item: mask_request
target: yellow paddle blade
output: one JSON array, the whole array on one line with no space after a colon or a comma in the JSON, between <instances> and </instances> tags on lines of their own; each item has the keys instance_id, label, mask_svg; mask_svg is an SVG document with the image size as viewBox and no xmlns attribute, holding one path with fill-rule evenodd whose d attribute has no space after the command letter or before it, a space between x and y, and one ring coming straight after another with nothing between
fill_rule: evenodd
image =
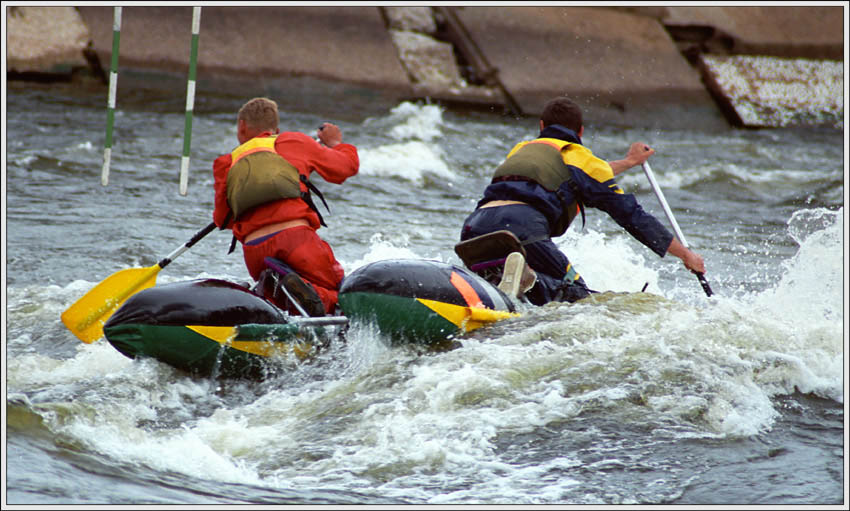
<instances>
[{"instance_id":1,"label":"yellow paddle blade","mask_svg":"<svg viewBox=\"0 0 850 511\"><path fill-rule=\"evenodd\" d=\"M85 343L92 343L103 336L103 325L119 306L133 294L143 289L155 286L156 278L161 266L155 265L147 268L134 268L122 270L115 273L100 283L79 299L61 315L62 322L75 336Z\"/></svg>"}]
</instances>

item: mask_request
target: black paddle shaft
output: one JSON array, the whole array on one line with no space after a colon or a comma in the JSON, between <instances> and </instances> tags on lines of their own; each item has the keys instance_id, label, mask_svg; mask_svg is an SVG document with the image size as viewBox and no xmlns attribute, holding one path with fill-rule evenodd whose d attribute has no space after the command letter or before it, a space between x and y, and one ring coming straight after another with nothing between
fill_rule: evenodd
<instances>
[{"instance_id":1,"label":"black paddle shaft","mask_svg":"<svg viewBox=\"0 0 850 511\"><path fill-rule=\"evenodd\" d=\"M707 296L708 297L712 296L713 292L708 282L704 276L704 273L696 272L692 272L697 276L704 291Z\"/></svg>"}]
</instances>

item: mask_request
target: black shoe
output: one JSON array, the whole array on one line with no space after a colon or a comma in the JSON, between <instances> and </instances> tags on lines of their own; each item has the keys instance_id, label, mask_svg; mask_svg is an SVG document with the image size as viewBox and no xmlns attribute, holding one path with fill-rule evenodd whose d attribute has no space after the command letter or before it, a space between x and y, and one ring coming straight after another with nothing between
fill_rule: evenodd
<instances>
[{"instance_id":1,"label":"black shoe","mask_svg":"<svg viewBox=\"0 0 850 511\"><path fill-rule=\"evenodd\" d=\"M282 280L282 284L292 297L292 298L298 302L309 316L314 317L318 317L325 316L326 312L322 301L312 285L306 282L295 273L287 273Z\"/></svg>"}]
</instances>

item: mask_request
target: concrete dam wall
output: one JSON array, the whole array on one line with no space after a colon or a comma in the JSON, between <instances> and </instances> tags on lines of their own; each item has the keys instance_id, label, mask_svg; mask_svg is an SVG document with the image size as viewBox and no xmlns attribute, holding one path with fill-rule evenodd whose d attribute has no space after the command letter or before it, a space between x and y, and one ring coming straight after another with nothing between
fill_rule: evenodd
<instances>
[{"instance_id":1,"label":"concrete dam wall","mask_svg":"<svg viewBox=\"0 0 850 511\"><path fill-rule=\"evenodd\" d=\"M305 77L375 90L395 100L425 98L450 105L480 108L517 115L536 116L547 99L563 93L577 100L594 122L666 126L721 123L757 127L802 122L817 123L819 113L843 117L843 75L845 6L601 7L523 6L394 7L344 6L208 6L202 8L197 65L198 94L222 88L227 82L246 96L261 94L270 87L298 91L290 83ZM51 7L7 7L7 80L58 80L82 68L106 77L114 46L114 8L110 6ZM186 77L190 57L192 6L126 6L121 9L119 68ZM751 105L772 101L803 115L771 120ZM814 82L818 84L800 97L800 85ZM757 67L750 58L762 58Z\"/></svg>"}]
</instances>

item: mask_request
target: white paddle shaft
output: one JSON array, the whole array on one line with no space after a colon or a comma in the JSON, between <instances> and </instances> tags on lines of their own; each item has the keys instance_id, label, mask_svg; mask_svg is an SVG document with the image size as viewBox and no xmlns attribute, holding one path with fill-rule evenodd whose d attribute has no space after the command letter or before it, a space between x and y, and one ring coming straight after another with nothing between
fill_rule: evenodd
<instances>
[{"instance_id":1,"label":"white paddle shaft","mask_svg":"<svg viewBox=\"0 0 850 511\"><path fill-rule=\"evenodd\" d=\"M654 175L648 162L644 162L642 165L644 171L665 213L673 228L676 235L682 244L687 248L690 248L684 236L681 231L677 222L662 192L655 179Z\"/></svg>"}]
</instances>

